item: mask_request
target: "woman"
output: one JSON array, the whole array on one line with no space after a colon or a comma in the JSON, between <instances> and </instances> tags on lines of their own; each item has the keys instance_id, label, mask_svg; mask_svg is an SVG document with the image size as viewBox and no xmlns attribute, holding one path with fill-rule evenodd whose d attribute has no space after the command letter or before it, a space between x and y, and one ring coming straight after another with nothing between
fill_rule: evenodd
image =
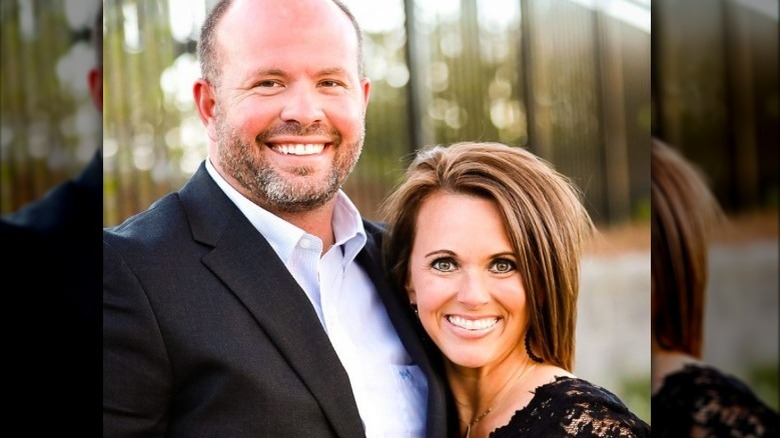
<instances>
[{"instance_id":1,"label":"woman","mask_svg":"<svg viewBox=\"0 0 780 438\"><path fill-rule=\"evenodd\" d=\"M651 148L652 182L652 270L652 407L654 436L664 437L691 436L778 437L778 414L757 398L749 388L737 379L701 361L705 294L707 285L709 234L712 225L722 218L722 211L700 172L677 151L654 138Z\"/></svg>"},{"instance_id":2,"label":"woman","mask_svg":"<svg viewBox=\"0 0 780 438\"><path fill-rule=\"evenodd\" d=\"M389 227L384 256L392 283L400 290L405 291L422 327L444 356L443 367L453 393L460 420L460 437L559 436L583 437L598 436L649 436L649 426L631 412L615 395L572 374L581 244L594 227L573 185L544 161L523 149L495 143L457 143L448 147L438 146L419 152L407 171L405 180L382 206Z\"/></svg>"}]
</instances>

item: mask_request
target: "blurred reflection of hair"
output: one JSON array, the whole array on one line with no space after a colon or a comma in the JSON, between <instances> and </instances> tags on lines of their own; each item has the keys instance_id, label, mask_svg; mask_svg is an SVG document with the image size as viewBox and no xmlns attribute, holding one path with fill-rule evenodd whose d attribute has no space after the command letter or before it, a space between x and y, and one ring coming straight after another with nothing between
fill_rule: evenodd
<instances>
[{"instance_id":1,"label":"blurred reflection of hair","mask_svg":"<svg viewBox=\"0 0 780 438\"><path fill-rule=\"evenodd\" d=\"M712 436L753 437L778 436L778 414L761 401L744 383L701 361L708 271L709 238L712 226L724 218L721 208L707 185L705 175L675 149L656 138L651 145L652 252L652 402L651 407L653 436Z\"/></svg>"}]
</instances>

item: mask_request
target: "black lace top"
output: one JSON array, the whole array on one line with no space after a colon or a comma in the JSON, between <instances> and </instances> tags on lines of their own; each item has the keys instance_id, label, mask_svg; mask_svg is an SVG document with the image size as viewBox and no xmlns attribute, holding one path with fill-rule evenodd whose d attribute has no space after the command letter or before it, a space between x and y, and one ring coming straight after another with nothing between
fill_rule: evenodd
<instances>
[{"instance_id":1,"label":"black lace top","mask_svg":"<svg viewBox=\"0 0 780 438\"><path fill-rule=\"evenodd\" d=\"M556 377L555 381L538 387L533 398L527 406L514 414L509 423L493 431L489 436L493 438L510 437L626 437L650 437L650 426L630 411L620 399L609 391L580 378Z\"/></svg>"},{"instance_id":2,"label":"black lace top","mask_svg":"<svg viewBox=\"0 0 780 438\"><path fill-rule=\"evenodd\" d=\"M763 402L741 381L710 366L694 365L688 364L680 371L667 376L662 387L652 398L653 436L664 437L696 436L709 437L778 437L778 412L774 411Z\"/></svg>"}]
</instances>

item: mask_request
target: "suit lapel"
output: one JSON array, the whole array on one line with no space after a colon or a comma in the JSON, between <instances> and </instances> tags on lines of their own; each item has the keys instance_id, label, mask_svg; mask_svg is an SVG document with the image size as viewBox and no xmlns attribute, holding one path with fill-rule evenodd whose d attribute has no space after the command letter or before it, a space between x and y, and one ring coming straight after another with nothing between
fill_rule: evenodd
<instances>
[{"instance_id":1,"label":"suit lapel","mask_svg":"<svg viewBox=\"0 0 780 438\"><path fill-rule=\"evenodd\" d=\"M221 191L202 167L180 194L196 239L214 246L214 250L202 259L204 264L213 271L244 304L305 383L340 436L363 436L364 432L348 376L320 323L311 303L268 243Z\"/></svg>"}]
</instances>

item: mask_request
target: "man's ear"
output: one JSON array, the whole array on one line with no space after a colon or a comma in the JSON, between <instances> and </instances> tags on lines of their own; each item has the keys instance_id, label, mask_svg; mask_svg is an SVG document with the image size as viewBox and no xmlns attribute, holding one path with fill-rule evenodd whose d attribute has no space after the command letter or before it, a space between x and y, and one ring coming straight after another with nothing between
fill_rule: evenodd
<instances>
[{"instance_id":1,"label":"man's ear","mask_svg":"<svg viewBox=\"0 0 780 438\"><path fill-rule=\"evenodd\" d=\"M93 103L97 109L101 112L103 111L103 72L102 65L98 67L94 67L89 70L87 78L89 89Z\"/></svg>"},{"instance_id":2,"label":"man's ear","mask_svg":"<svg viewBox=\"0 0 780 438\"><path fill-rule=\"evenodd\" d=\"M200 118L206 129L207 134L212 141L216 141L216 133L215 118L216 102L215 89L209 82L202 78L198 78L193 86L193 93L196 108Z\"/></svg>"},{"instance_id":3,"label":"man's ear","mask_svg":"<svg viewBox=\"0 0 780 438\"><path fill-rule=\"evenodd\" d=\"M367 109L371 94L371 81L367 78L362 78L360 82L362 90L364 101L364 113Z\"/></svg>"}]
</instances>

